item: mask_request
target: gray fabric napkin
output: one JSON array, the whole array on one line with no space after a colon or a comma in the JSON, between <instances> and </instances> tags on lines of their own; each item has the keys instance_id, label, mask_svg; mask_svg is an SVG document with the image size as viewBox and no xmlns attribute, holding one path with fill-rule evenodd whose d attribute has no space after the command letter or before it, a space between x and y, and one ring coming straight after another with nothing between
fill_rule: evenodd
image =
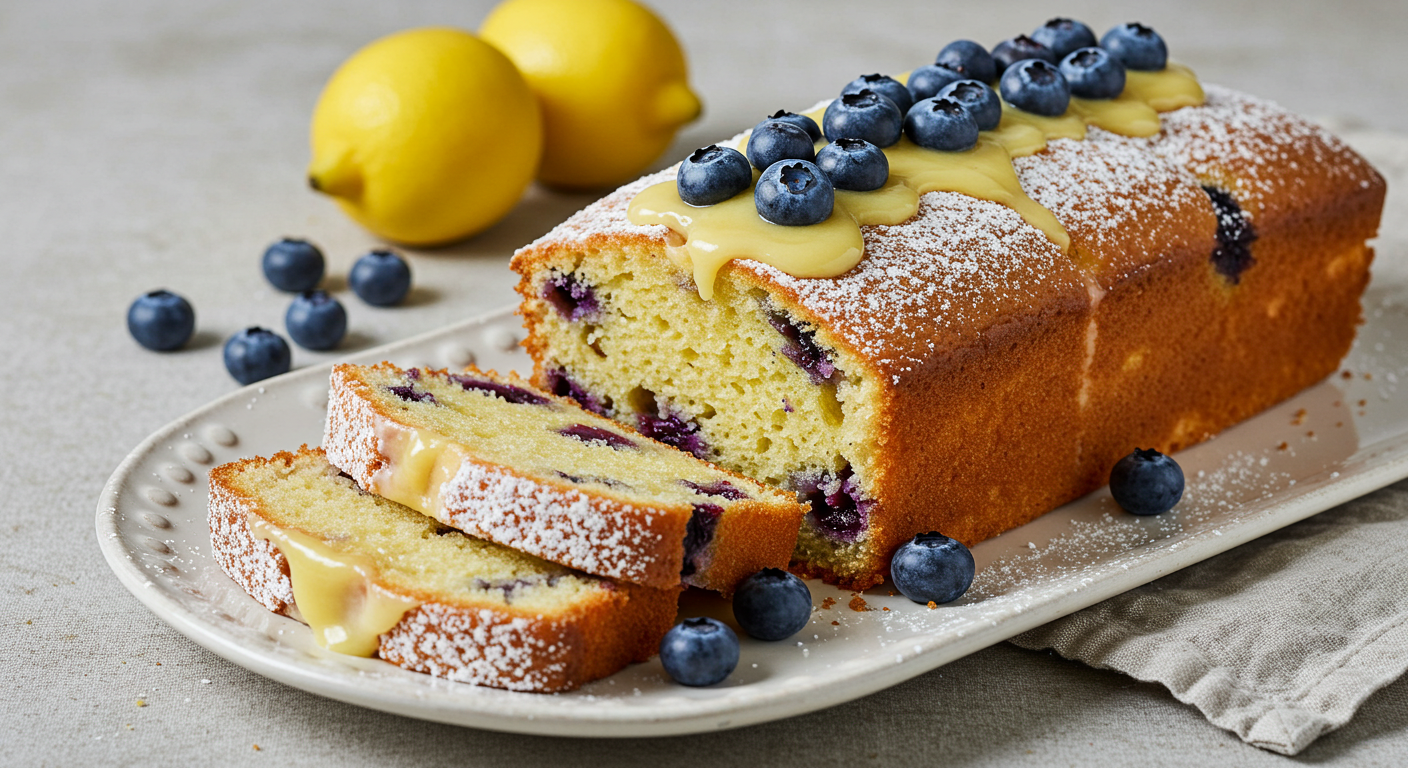
<instances>
[{"instance_id":1,"label":"gray fabric napkin","mask_svg":"<svg viewBox=\"0 0 1408 768\"><path fill-rule=\"evenodd\" d=\"M1166 686L1178 700L1198 708L1213 724L1232 731L1251 745L1294 756L1321 735L1346 724L1367 697L1408 670L1408 558L1402 550L1408 541L1408 481L1404 481L1012 639L1013 643L1029 649L1051 648L1062 656ZM1387 280L1402 282L1406 266L1385 259L1407 253L1408 225L1408 141L1396 134L1342 133L1387 178L1390 190L1374 269L1376 286Z\"/></svg>"}]
</instances>

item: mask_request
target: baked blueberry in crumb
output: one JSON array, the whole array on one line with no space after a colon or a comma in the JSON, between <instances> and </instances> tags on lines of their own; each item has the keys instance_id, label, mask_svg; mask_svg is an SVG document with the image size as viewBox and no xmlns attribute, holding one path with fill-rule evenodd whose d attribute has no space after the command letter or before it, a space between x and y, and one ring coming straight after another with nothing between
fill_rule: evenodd
<instances>
[{"instance_id":1,"label":"baked blueberry in crumb","mask_svg":"<svg viewBox=\"0 0 1408 768\"><path fill-rule=\"evenodd\" d=\"M1020 35L1003 41L994 47L991 54L995 64L996 70L999 76L1017 62L1030 59L1038 59L1054 66L1060 60L1049 47L1025 35Z\"/></svg>"},{"instance_id":2,"label":"baked blueberry in crumb","mask_svg":"<svg viewBox=\"0 0 1408 768\"><path fill-rule=\"evenodd\" d=\"M1128 69L1146 71L1158 71L1164 69L1167 63L1167 47L1161 36L1151 28L1137 22L1132 22L1113 27L1101 39L1099 45L1108 51Z\"/></svg>"},{"instance_id":3,"label":"baked blueberry in crumb","mask_svg":"<svg viewBox=\"0 0 1408 768\"><path fill-rule=\"evenodd\" d=\"M685 203L694 206L708 206L727 200L748 189L752 182L752 171L748 159L732 148L710 145L694 151L681 162L676 181L678 194Z\"/></svg>"},{"instance_id":4,"label":"baked blueberry in crumb","mask_svg":"<svg viewBox=\"0 0 1408 768\"><path fill-rule=\"evenodd\" d=\"M660 660L667 674L678 683L694 687L711 685L723 681L737 666L740 654L737 636L728 626L712 618L698 617L686 619L671 629L662 640L659 650Z\"/></svg>"},{"instance_id":5,"label":"baked blueberry in crumb","mask_svg":"<svg viewBox=\"0 0 1408 768\"><path fill-rule=\"evenodd\" d=\"M953 100L967 109L974 119L980 130L991 130L997 128L1000 122L1002 109L1000 99L995 91L987 85L976 80L968 79L949 84L937 94L938 98Z\"/></svg>"},{"instance_id":6,"label":"baked blueberry in crumb","mask_svg":"<svg viewBox=\"0 0 1408 768\"><path fill-rule=\"evenodd\" d=\"M902 114L908 111L914 100L908 88L897 80L889 76L878 73L860 76L843 87L841 95L856 93L868 89L873 91L891 100Z\"/></svg>"},{"instance_id":7,"label":"baked blueberry in crumb","mask_svg":"<svg viewBox=\"0 0 1408 768\"><path fill-rule=\"evenodd\" d=\"M1000 80L1001 97L1018 108L1031 113L1046 116L1058 116L1063 114L1069 105L1070 91L1068 83L1054 64L1038 59L1028 59L1015 63L1005 71Z\"/></svg>"},{"instance_id":8,"label":"baked blueberry in crumb","mask_svg":"<svg viewBox=\"0 0 1408 768\"><path fill-rule=\"evenodd\" d=\"M815 333L801 328L793 323L785 316L776 312L768 312L767 322L784 337L785 342L780 351L788 359L807 373L812 384L817 385L830 381L839 376L840 371L832 362L827 353L815 342Z\"/></svg>"},{"instance_id":9,"label":"baked blueberry in crumb","mask_svg":"<svg viewBox=\"0 0 1408 768\"><path fill-rule=\"evenodd\" d=\"M822 125L825 137L833 142L841 138L856 138L865 140L881 148L889 147L898 141L902 132L903 114L892 100L869 89L864 89L858 92L844 95L832 101L824 113Z\"/></svg>"},{"instance_id":10,"label":"baked blueberry in crumb","mask_svg":"<svg viewBox=\"0 0 1408 768\"><path fill-rule=\"evenodd\" d=\"M1078 50L1064 57L1058 68L1068 82L1072 96L1090 99L1109 99L1117 97L1124 89L1126 78L1125 67L1106 50L1096 47L1086 47Z\"/></svg>"},{"instance_id":11,"label":"baked blueberry in crumb","mask_svg":"<svg viewBox=\"0 0 1408 768\"><path fill-rule=\"evenodd\" d=\"M817 155L816 164L828 177L836 189L856 191L869 191L880 188L888 180L889 166L887 157L877 146L860 139L842 138L823 147Z\"/></svg>"},{"instance_id":12,"label":"baked blueberry in crumb","mask_svg":"<svg viewBox=\"0 0 1408 768\"><path fill-rule=\"evenodd\" d=\"M255 325L238 332L229 338L223 348L223 360L228 372L241 384L246 385L289 371L291 363L291 354L287 342L275 333Z\"/></svg>"},{"instance_id":13,"label":"baked blueberry in crumb","mask_svg":"<svg viewBox=\"0 0 1408 768\"><path fill-rule=\"evenodd\" d=\"M623 436L609 430L589 425L575 424L558 430L558 434L576 439L585 443L601 443L618 450L638 447L635 442Z\"/></svg>"},{"instance_id":14,"label":"baked blueberry in crumb","mask_svg":"<svg viewBox=\"0 0 1408 768\"><path fill-rule=\"evenodd\" d=\"M778 110L767 119L791 123L803 128L813 142L821 141L822 131L813 118L784 110Z\"/></svg>"},{"instance_id":15,"label":"baked blueberry in crumb","mask_svg":"<svg viewBox=\"0 0 1408 768\"><path fill-rule=\"evenodd\" d=\"M545 299L565 318L571 322L585 321L595 322L600 320L602 309L601 304L594 289L574 273L560 273L554 272L545 284L543 294Z\"/></svg>"},{"instance_id":16,"label":"baked blueberry in crumb","mask_svg":"<svg viewBox=\"0 0 1408 768\"><path fill-rule=\"evenodd\" d=\"M377 249L366 254L355 262L349 274L348 283L356 295L367 303L376 306L390 306L400 303L409 292L412 280L410 268L402 257L389 250Z\"/></svg>"},{"instance_id":17,"label":"baked blueberry in crumb","mask_svg":"<svg viewBox=\"0 0 1408 768\"><path fill-rule=\"evenodd\" d=\"M1173 508L1180 501L1185 485L1185 478L1180 466L1171 458L1154 449L1137 449L1116 463L1110 474L1109 485L1112 496L1122 509L1133 514L1143 516L1160 514Z\"/></svg>"},{"instance_id":18,"label":"baked blueberry in crumb","mask_svg":"<svg viewBox=\"0 0 1408 768\"><path fill-rule=\"evenodd\" d=\"M697 572L702 563L700 561L712 540L723 510L719 505L704 503L693 505L692 515L686 526L686 535L683 543L684 549L683 564L681 576L690 576Z\"/></svg>"},{"instance_id":19,"label":"baked blueberry in crumb","mask_svg":"<svg viewBox=\"0 0 1408 768\"><path fill-rule=\"evenodd\" d=\"M1083 23L1072 19L1056 17L1049 20L1030 34L1031 39L1048 47L1059 61L1074 51L1083 48L1097 46L1097 40L1092 30Z\"/></svg>"},{"instance_id":20,"label":"baked blueberry in crumb","mask_svg":"<svg viewBox=\"0 0 1408 768\"><path fill-rule=\"evenodd\" d=\"M855 541L868 525L868 512L874 502L864 496L849 466L845 466L839 473L823 472L804 473L793 477L790 485L810 507L807 517L812 526L832 538L845 542Z\"/></svg>"},{"instance_id":21,"label":"baked blueberry in crumb","mask_svg":"<svg viewBox=\"0 0 1408 768\"><path fill-rule=\"evenodd\" d=\"M584 409L599 415L607 415L610 405L595 396L588 390L573 379L562 369L553 368L546 371L547 389L554 395L571 398Z\"/></svg>"},{"instance_id":22,"label":"baked blueberry in crumb","mask_svg":"<svg viewBox=\"0 0 1408 768\"><path fill-rule=\"evenodd\" d=\"M703 459L709 459L709 449L700 433L698 424L680 414L664 411L637 414L637 428L643 435Z\"/></svg>"},{"instance_id":23,"label":"baked blueberry in crumb","mask_svg":"<svg viewBox=\"0 0 1408 768\"><path fill-rule=\"evenodd\" d=\"M906 116L904 124L905 133L915 144L928 149L951 152L965 151L975 146L979 137L979 126L970 111L958 102L947 98L936 97L923 100L914 105Z\"/></svg>"},{"instance_id":24,"label":"baked blueberry in crumb","mask_svg":"<svg viewBox=\"0 0 1408 768\"><path fill-rule=\"evenodd\" d=\"M172 351L184 346L193 334L195 323L194 309L186 299L172 292L163 289L148 292L138 297L129 307L127 315L127 326L130 334L141 346L154 351Z\"/></svg>"},{"instance_id":25,"label":"baked blueberry in crumb","mask_svg":"<svg viewBox=\"0 0 1408 768\"><path fill-rule=\"evenodd\" d=\"M1230 194L1214 187L1204 185L1203 190L1208 194L1218 221L1216 236L1217 244L1211 256L1214 268L1234 285L1239 283L1241 274L1255 263L1250 247L1258 236L1249 218Z\"/></svg>"},{"instance_id":26,"label":"baked blueberry in crumb","mask_svg":"<svg viewBox=\"0 0 1408 768\"><path fill-rule=\"evenodd\" d=\"M735 619L749 636L766 641L776 641L786 639L805 627L810 618L812 606L811 594L805 582L791 573L775 568L766 568L745 579L737 588L731 601Z\"/></svg>"},{"instance_id":27,"label":"baked blueberry in crumb","mask_svg":"<svg viewBox=\"0 0 1408 768\"><path fill-rule=\"evenodd\" d=\"M267 280L279 290L295 293L314 289L323 277L325 268L324 255L316 246L303 239L284 238L266 248L261 261L262 271Z\"/></svg>"},{"instance_id":28,"label":"baked blueberry in crumb","mask_svg":"<svg viewBox=\"0 0 1408 768\"><path fill-rule=\"evenodd\" d=\"M944 65L960 73L963 77L978 80L985 83L991 83L997 79L998 71L997 66L990 52L983 46L975 41L963 39L954 41L946 45L936 57L935 64Z\"/></svg>"},{"instance_id":29,"label":"baked blueberry in crumb","mask_svg":"<svg viewBox=\"0 0 1408 768\"><path fill-rule=\"evenodd\" d=\"M418 391L411 385L400 385L396 386L388 386L387 390L401 399L408 402L416 402L429 403L434 405L438 405L438 401L432 393L425 391Z\"/></svg>"},{"instance_id":30,"label":"baked blueberry in crumb","mask_svg":"<svg viewBox=\"0 0 1408 768\"><path fill-rule=\"evenodd\" d=\"M806 130L793 122L768 118L757 124L751 132L746 149L747 160L759 170L765 170L775 163L784 160L801 160L811 162L815 157L814 144Z\"/></svg>"},{"instance_id":31,"label":"baked blueberry in crumb","mask_svg":"<svg viewBox=\"0 0 1408 768\"><path fill-rule=\"evenodd\" d=\"M681 479L679 483L698 493L709 496L716 496L731 500L747 498L747 494L737 488L724 479L705 484L701 484Z\"/></svg>"},{"instance_id":32,"label":"baked blueberry in crumb","mask_svg":"<svg viewBox=\"0 0 1408 768\"><path fill-rule=\"evenodd\" d=\"M890 576L897 589L907 598L918 603L949 603L961 597L971 585L975 574L975 560L966 546L937 532L930 532L917 535L897 550L891 560Z\"/></svg>"},{"instance_id":33,"label":"baked blueberry in crumb","mask_svg":"<svg viewBox=\"0 0 1408 768\"><path fill-rule=\"evenodd\" d=\"M967 74L947 64L934 64L916 68L911 73L907 81L907 87L912 97L912 103L937 95L945 87L952 83L971 78Z\"/></svg>"},{"instance_id":34,"label":"baked blueberry in crumb","mask_svg":"<svg viewBox=\"0 0 1408 768\"><path fill-rule=\"evenodd\" d=\"M314 350L330 350L336 347L345 335L347 327L347 316L342 304L323 290L310 290L299 294L290 305L285 316L286 329L294 342L307 349Z\"/></svg>"},{"instance_id":35,"label":"baked blueberry in crumb","mask_svg":"<svg viewBox=\"0 0 1408 768\"><path fill-rule=\"evenodd\" d=\"M813 163L802 160L783 160L770 165L759 178L754 191L755 205L759 216L772 223L785 226L805 226L820 223L830 217L834 206L834 187L824 172Z\"/></svg>"},{"instance_id":36,"label":"baked blueberry in crumb","mask_svg":"<svg viewBox=\"0 0 1408 768\"><path fill-rule=\"evenodd\" d=\"M500 398L514 404L545 405L551 402L546 398L520 387L500 383L463 374L448 374L448 380L460 386L467 391L476 391Z\"/></svg>"}]
</instances>

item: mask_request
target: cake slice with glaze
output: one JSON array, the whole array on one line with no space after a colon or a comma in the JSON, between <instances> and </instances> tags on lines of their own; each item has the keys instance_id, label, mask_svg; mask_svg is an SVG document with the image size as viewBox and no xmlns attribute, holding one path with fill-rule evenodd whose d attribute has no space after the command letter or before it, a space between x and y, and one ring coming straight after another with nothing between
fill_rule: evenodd
<instances>
[{"instance_id":1,"label":"cake slice with glaze","mask_svg":"<svg viewBox=\"0 0 1408 768\"><path fill-rule=\"evenodd\" d=\"M324 446L331 461L370 491L406 505L469 534L594 574L659 588L671 588L683 583L730 594L738 582L765 567L787 567L805 510L792 495L716 467L532 387L520 379L470 369L462 373L399 368L387 363L372 367L340 365L333 369Z\"/></svg>"},{"instance_id":2,"label":"cake slice with glaze","mask_svg":"<svg viewBox=\"0 0 1408 768\"><path fill-rule=\"evenodd\" d=\"M210 475L209 520L215 560L236 583L268 609L309 623L320 645L350 655L374 655L405 668L452 680L520 691L549 692L569 690L651 657L674 620L678 590L619 584L466 536L404 506L366 493L327 461L322 451L305 447L297 452L242 460L215 468Z\"/></svg>"}]
</instances>

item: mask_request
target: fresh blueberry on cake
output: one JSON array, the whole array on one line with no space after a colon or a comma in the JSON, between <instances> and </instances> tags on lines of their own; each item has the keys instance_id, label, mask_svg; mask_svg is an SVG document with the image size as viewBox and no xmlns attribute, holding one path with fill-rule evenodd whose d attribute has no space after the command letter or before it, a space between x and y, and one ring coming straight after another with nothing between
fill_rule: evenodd
<instances>
[{"instance_id":1,"label":"fresh blueberry on cake","mask_svg":"<svg viewBox=\"0 0 1408 768\"><path fill-rule=\"evenodd\" d=\"M1025 35L1019 35L1003 41L994 47L991 54L999 77L1014 64L1020 61L1031 59L1041 60L1055 66L1060 60L1049 47Z\"/></svg>"},{"instance_id":2,"label":"fresh blueberry on cake","mask_svg":"<svg viewBox=\"0 0 1408 768\"><path fill-rule=\"evenodd\" d=\"M258 326L253 326L240 331L230 337L223 347L223 358L226 369L240 384L246 385L287 372L291 366L291 354L287 342L276 333Z\"/></svg>"},{"instance_id":3,"label":"fresh blueberry on cake","mask_svg":"<svg viewBox=\"0 0 1408 768\"><path fill-rule=\"evenodd\" d=\"M853 94L868 89L891 100L903 115L913 105L913 98L906 85L889 76L881 74L870 74L860 76L843 87L841 95Z\"/></svg>"},{"instance_id":4,"label":"fresh blueberry on cake","mask_svg":"<svg viewBox=\"0 0 1408 768\"><path fill-rule=\"evenodd\" d=\"M723 470L535 388L516 378L470 369L460 373L398 368L386 362L374 367L343 365L334 367L324 444L330 461L371 492L406 505L458 530L593 574L659 588L671 588L684 583L730 594L738 582L762 568L787 566L804 508L789 494Z\"/></svg>"},{"instance_id":5,"label":"fresh blueberry on cake","mask_svg":"<svg viewBox=\"0 0 1408 768\"><path fill-rule=\"evenodd\" d=\"M1068 83L1072 96L1089 99L1111 99L1116 97L1124 90L1126 79L1125 67L1106 50L1098 47L1088 47L1077 50L1065 57L1059 65L1059 70Z\"/></svg>"},{"instance_id":6,"label":"fresh blueberry on cake","mask_svg":"<svg viewBox=\"0 0 1408 768\"><path fill-rule=\"evenodd\" d=\"M948 64L935 64L918 67L911 72L907 81L906 85L911 95L911 101L916 102L936 95L947 86L956 82L972 77Z\"/></svg>"},{"instance_id":7,"label":"fresh blueberry on cake","mask_svg":"<svg viewBox=\"0 0 1408 768\"><path fill-rule=\"evenodd\" d=\"M312 350L330 350L336 347L345 335L347 324L346 312L340 302L321 289L302 292L294 299L285 315L286 328L293 341L303 347Z\"/></svg>"},{"instance_id":8,"label":"fresh blueberry on cake","mask_svg":"<svg viewBox=\"0 0 1408 768\"><path fill-rule=\"evenodd\" d=\"M683 160L678 171L677 184L681 199L693 206L706 206L722 202L748 189L752 182L752 171L748 159L732 148L711 145L695 151Z\"/></svg>"},{"instance_id":9,"label":"fresh blueberry on cake","mask_svg":"<svg viewBox=\"0 0 1408 768\"><path fill-rule=\"evenodd\" d=\"M1059 61L1078 49L1097 46L1097 40L1091 28L1081 22L1072 19L1058 17L1049 20L1030 34L1031 39L1049 48Z\"/></svg>"},{"instance_id":10,"label":"fresh blueberry on cake","mask_svg":"<svg viewBox=\"0 0 1408 768\"><path fill-rule=\"evenodd\" d=\"M1015 63L1004 71L1000 81L1001 97L1018 108L1034 114L1046 116L1058 116L1064 113L1069 105L1070 93L1069 85L1055 65L1039 59L1028 59Z\"/></svg>"},{"instance_id":11,"label":"fresh blueberry on cake","mask_svg":"<svg viewBox=\"0 0 1408 768\"><path fill-rule=\"evenodd\" d=\"M825 173L836 189L855 191L868 191L880 188L886 182L889 172L888 158L877 146L860 139L842 138L825 146L817 155L816 165Z\"/></svg>"},{"instance_id":12,"label":"fresh blueberry on cake","mask_svg":"<svg viewBox=\"0 0 1408 768\"><path fill-rule=\"evenodd\" d=\"M365 254L354 263L348 279L350 287L363 301L374 306L390 306L400 303L410 290L412 278L409 266L402 257L389 250L379 249Z\"/></svg>"},{"instance_id":13,"label":"fresh blueberry on cake","mask_svg":"<svg viewBox=\"0 0 1408 768\"><path fill-rule=\"evenodd\" d=\"M456 681L521 691L548 692L569 690L650 657L675 617L678 590L643 587L596 577L460 533L420 513L367 492L327 462L322 450L305 449L243 460L215 468L210 474L209 520L214 557L226 574L265 608L309 623L318 644L340 653L378 657L405 668Z\"/></svg>"},{"instance_id":14,"label":"fresh blueberry on cake","mask_svg":"<svg viewBox=\"0 0 1408 768\"><path fill-rule=\"evenodd\" d=\"M993 89L984 83L969 79L955 82L945 87L937 94L937 98L950 99L960 104L972 115L980 130L991 130L997 128L1001 120L1002 109L1001 100Z\"/></svg>"},{"instance_id":15,"label":"fresh blueberry on cake","mask_svg":"<svg viewBox=\"0 0 1408 768\"><path fill-rule=\"evenodd\" d=\"M755 126L749 138L746 149L747 158L753 166L760 170L765 170L773 164L782 160L802 160L810 162L815 158L814 143L805 129L790 121L767 118Z\"/></svg>"},{"instance_id":16,"label":"fresh blueberry on cake","mask_svg":"<svg viewBox=\"0 0 1408 768\"><path fill-rule=\"evenodd\" d=\"M713 685L722 681L736 668L740 654L738 638L731 628L712 618L699 617L686 619L669 630L661 642L659 649L661 663L672 679L681 684L694 687Z\"/></svg>"},{"instance_id":17,"label":"fresh blueberry on cake","mask_svg":"<svg viewBox=\"0 0 1408 768\"><path fill-rule=\"evenodd\" d=\"M821 141L822 133L816 121L810 117L785 110L779 110L767 118L771 120L778 120L794 124L804 129L813 142Z\"/></svg>"},{"instance_id":18,"label":"fresh blueberry on cake","mask_svg":"<svg viewBox=\"0 0 1408 768\"><path fill-rule=\"evenodd\" d=\"M155 351L170 351L178 349L185 345L193 333L195 324L195 316L193 308L185 298L164 289L160 289L140 295L129 307L127 315L127 327L133 338L145 348Z\"/></svg>"},{"instance_id":19,"label":"fresh blueberry on cake","mask_svg":"<svg viewBox=\"0 0 1408 768\"><path fill-rule=\"evenodd\" d=\"M830 217L834 203L834 187L824 172L815 164L801 160L783 160L770 165L760 177L755 188L755 202L758 213L769 222L786 226L803 226L820 223Z\"/></svg>"},{"instance_id":20,"label":"fresh blueberry on cake","mask_svg":"<svg viewBox=\"0 0 1408 768\"><path fill-rule=\"evenodd\" d=\"M269 246L264 252L261 263L263 274L272 285L282 291L297 293L314 289L324 276L325 264L323 253L314 245L303 239L283 238Z\"/></svg>"},{"instance_id":21,"label":"fresh blueberry on cake","mask_svg":"<svg viewBox=\"0 0 1408 768\"><path fill-rule=\"evenodd\" d=\"M1151 28L1137 22L1132 22L1113 27L1100 39L1100 47L1105 49L1128 69L1143 71L1157 71L1165 68L1168 56L1166 44L1160 35Z\"/></svg>"},{"instance_id":22,"label":"fresh blueberry on cake","mask_svg":"<svg viewBox=\"0 0 1408 768\"><path fill-rule=\"evenodd\" d=\"M881 148L889 147L897 142L902 132L903 114L890 99L867 88L856 93L844 95L832 101L824 113L822 125L826 138L833 142L841 138L856 138L865 140Z\"/></svg>"},{"instance_id":23,"label":"fresh blueberry on cake","mask_svg":"<svg viewBox=\"0 0 1408 768\"><path fill-rule=\"evenodd\" d=\"M928 149L955 152L971 149L977 142L979 135L979 126L970 111L963 105L952 99L936 97L923 100L914 105L906 116L904 124L905 133L915 144Z\"/></svg>"},{"instance_id":24,"label":"fresh blueberry on cake","mask_svg":"<svg viewBox=\"0 0 1408 768\"><path fill-rule=\"evenodd\" d=\"M918 535L897 550L891 559L890 574L897 589L907 598L918 603L932 603L942 604L954 601L966 593L975 576L975 562L970 550L960 542L935 532Z\"/></svg>"},{"instance_id":25,"label":"fresh blueberry on cake","mask_svg":"<svg viewBox=\"0 0 1408 768\"><path fill-rule=\"evenodd\" d=\"M1173 508L1181 499L1185 485L1185 478L1180 466L1171 458L1156 450L1150 449L1137 449L1116 463L1109 476L1109 485L1112 496L1122 509L1133 514L1143 516L1160 514Z\"/></svg>"},{"instance_id":26,"label":"fresh blueberry on cake","mask_svg":"<svg viewBox=\"0 0 1408 768\"><path fill-rule=\"evenodd\" d=\"M772 641L783 640L797 633L809 622L812 609L811 593L805 582L793 574L777 569L764 569L742 582L734 593L732 604L735 619L748 635L759 640Z\"/></svg>"},{"instance_id":27,"label":"fresh blueberry on cake","mask_svg":"<svg viewBox=\"0 0 1408 768\"><path fill-rule=\"evenodd\" d=\"M969 78L988 83L996 81L999 72L991 53L982 45L972 40L960 39L947 44L936 56L935 64L943 65L959 73L965 78Z\"/></svg>"}]
</instances>

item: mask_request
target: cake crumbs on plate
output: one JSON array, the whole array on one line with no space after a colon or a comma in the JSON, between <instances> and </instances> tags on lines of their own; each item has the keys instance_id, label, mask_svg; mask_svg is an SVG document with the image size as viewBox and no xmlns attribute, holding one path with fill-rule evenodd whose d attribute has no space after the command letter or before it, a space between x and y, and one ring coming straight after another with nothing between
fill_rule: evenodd
<instances>
[{"instance_id":1,"label":"cake crumbs on plate","mask_svg":"<svg viewBox=\"0 0 1408 768\"><path fill-rule=\"evenodd\" d=\"M826 610L832 608L837 602L835 598L828 596L822 601L821 605L821 609Z\"/></svg>"},{"instance_id":2,"label":"cake crumbs on plate","mask_svg":"<svg viewBox=\"0 0 1408 768\"><path fill-rule=\"evenodd\" d=\"M850 601L848 605L851 610L858 612L863 612L871 610L863 597L859 594L855 594Z\"/></svg>"}]
</instances>

